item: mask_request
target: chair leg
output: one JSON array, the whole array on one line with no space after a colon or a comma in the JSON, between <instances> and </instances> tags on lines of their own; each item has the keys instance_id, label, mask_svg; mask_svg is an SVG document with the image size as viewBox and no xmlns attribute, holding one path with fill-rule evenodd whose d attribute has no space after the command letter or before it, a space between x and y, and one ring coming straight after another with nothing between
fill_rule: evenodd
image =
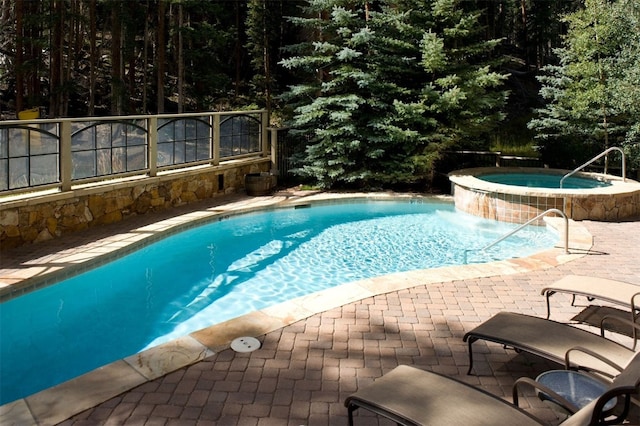
<instances>
[{"instance_id":1,"label":"chair leg","mask_svg":"<svg viewBox=\"0 0 640 426\"><path fill-rule=\"evenodd\" d=\"M473 357L472 344L478 339L471 337L469 337L468 345L469 359L469 368L467 372L467 375L471 375L471 372L473 368Z\"/></svg>"},{"instance_id":2,"label":"chair leg","mask_svg":"<svg viewBox=\"0 0 640 426\"><path fill-rule=\"evenodd\" d=\"M550 291L548 293L547 291L546 298L547 314L546 319L549 319L550 317L550 297L556 292Z\"/></svg>"},{"instance_id":3,"label":"chair leg","mask_svg":"<svg viewBox=\"0 0 640 426\"><path fill-rule=\"evenodd\" d=\"M358 408L357 406L353 404L349 404L347 408L348 408L348 424L349 426L353 426L354 425L353 418L353 412Z\"/></svg>"}]
</instances>

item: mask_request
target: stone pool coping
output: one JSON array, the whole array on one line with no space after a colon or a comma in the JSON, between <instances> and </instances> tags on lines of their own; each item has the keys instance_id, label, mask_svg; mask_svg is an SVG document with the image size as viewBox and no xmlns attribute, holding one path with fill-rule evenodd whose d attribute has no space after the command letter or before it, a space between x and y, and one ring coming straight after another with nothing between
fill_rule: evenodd
<instances>
[{"instance_id":1,"label":"stone pool coping","mask_svg":"<svg viewBox=\"0 0 640 426\"><path fill-rule=\"evenodd\" d=\"M278 304L192 333L183 337L107 365L64 383L0 407L0 424L55 424L144 383L209 357L221 350L228 348L231 341L240 336L260 336L324 311L376 295L427 284L519 273L547 269L585 256L592 245L592 236L581 224L569 220L569 254L565 253L562 244L527 257L495 262L438 268L397 273L353 282ZM60 278L110 260L124 251L131 251L157 240L166 235L221 217L256 210L319 202L343 201L349 199L391 200L397 199L444 200L452 202L451 197L438 197L413 194L380 193L368 194L340 193L286 192L270 196L239 199L194 211L138 228L40 258L19 262L4 258L0 267L0 295L9 298L48 284ZM562 235L564 228L563 219L551 217L544 219Z\"/></svg>"}]
</instances>

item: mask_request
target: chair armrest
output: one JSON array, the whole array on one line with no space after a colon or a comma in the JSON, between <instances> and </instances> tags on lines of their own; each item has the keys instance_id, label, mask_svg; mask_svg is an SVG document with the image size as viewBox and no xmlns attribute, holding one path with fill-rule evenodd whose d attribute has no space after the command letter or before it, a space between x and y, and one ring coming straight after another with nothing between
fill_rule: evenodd
<instances>
[{"instance_id":1,"label":"chair armrest","mask_svg":"<svg viewBox=\"0 0 640 426\"><path fill-rule=\"evenodd\" d=\"M570 354L573 352L580 352L588 355L599 360L612 367L620 372L624 371L624 367L617 364L605 357L591 350L580 346L576 346L569 349L565 354L565 369L571 369ZM578 364L574 364L578 370L585 367Z\"/></svg>"},{"instance_id":2,"label":"chair armrest","mask_svg":"<svg viewBox=\"0 0 640 426\"><path fill-rule=\"evenodd\" d=\"M518 406L518 388L527 385L543 393L548 396L549 400L564 408L573 414L579 410L580 408L563 397L553 390L532 379L525 377L521 377L515 381L512 390L513 401L514 405Z\"/></svg>"},{"instance_id":3,"label":"chair armrest","mask_svg":"<svg viewBox=\"0 0 640 426\"><path fill-rule=\"evenodd\" d=\"M591 422L591 424L614 425L620 425L629 413L631 407L632 401L631 395L637 392L635 387L624 386L611 389L606 392L597 399L593 411ZM622 410L618 413L614 419L605 420L603 415L604 407L610 399L623 396L624 396L624 404Z\"/></svg>"},{"instance_id":4,"label":"chair armrest","mask_svg":"<svg viewBox=\"0 0 640 426\"><path fill-rule=\"evenodd\" d=\"M600 331L601 337L605 337L605 323L615 321L622 323L629 326L633 331L632 336L633 342L633 346L630 348L635 351L640 334L640 323L634 321L629 319L622 318L618 316L610 315L605 315L600 322ZM635 320L636 317L634 310L632 310L636 308L632 308L631 315Z\"/></svg>"}]
</instances>

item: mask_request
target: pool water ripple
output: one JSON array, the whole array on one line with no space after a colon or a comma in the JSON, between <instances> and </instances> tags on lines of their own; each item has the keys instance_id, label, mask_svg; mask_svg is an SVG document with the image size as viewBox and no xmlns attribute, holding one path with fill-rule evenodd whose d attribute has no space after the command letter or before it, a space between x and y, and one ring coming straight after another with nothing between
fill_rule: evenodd
<instances>
[{"instance_id":1,"label":"pool water ripple","mask_svg":"<svg viewBox=\"0 0 640 426\"><path fill-rule=\"evenodd\" d=\"M2 404L54 385L116 360L220 322L288 300L348 282L397 272L525 256L553 246L559 235L545 227L530 227L484 253L473 252L513 229L514 225L492 221L457 212L450 202L361 202L321 205L306 209L285 209L236 216L176 234L103 266L46 288L2 303L0 311L2 345L0 355Z\"/></svg>"}]
</instances>

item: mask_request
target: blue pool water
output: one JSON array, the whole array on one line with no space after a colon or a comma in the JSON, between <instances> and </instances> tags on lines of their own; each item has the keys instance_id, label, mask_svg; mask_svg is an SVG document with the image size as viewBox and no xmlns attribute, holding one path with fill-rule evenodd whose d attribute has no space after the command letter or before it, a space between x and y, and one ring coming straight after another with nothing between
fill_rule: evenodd
<instances>
[{"instance_id":1,"label":"blue pool water","mask_svg":"<svg viewBox=\"0 0 640 426\"><path fill-rule=\"evenodd\" d=\"M477 176L479 179L494 183L535 188L560 188L560 181L563 175L551 174L529 173L496 173L494 174L486 174ZM610 186L611 184L607 182L593 179L571 176L563 181L563 189L589 189Z\"/></svg>"},{"instance_id":2,"label":"blue pool water","mask_svg":"<svg viewBox=\"0 0 640 426\"><path fill-rule=\"evenodd\" d=\"M555 245L558 235L545 227L530 227L497 245L488 253L464 252L485 246L513 229L514 225L492 221L456 212L452 204L441 202L409 202L371 201L285 209L235 216L176 234L112 262L56 284L0 304L0 404L6 403L60 383L101 366L194 331L283 301L348 282L395 272L462 264L466 261L478 262L524 256Z\"/></svg>"}]
</instances>

